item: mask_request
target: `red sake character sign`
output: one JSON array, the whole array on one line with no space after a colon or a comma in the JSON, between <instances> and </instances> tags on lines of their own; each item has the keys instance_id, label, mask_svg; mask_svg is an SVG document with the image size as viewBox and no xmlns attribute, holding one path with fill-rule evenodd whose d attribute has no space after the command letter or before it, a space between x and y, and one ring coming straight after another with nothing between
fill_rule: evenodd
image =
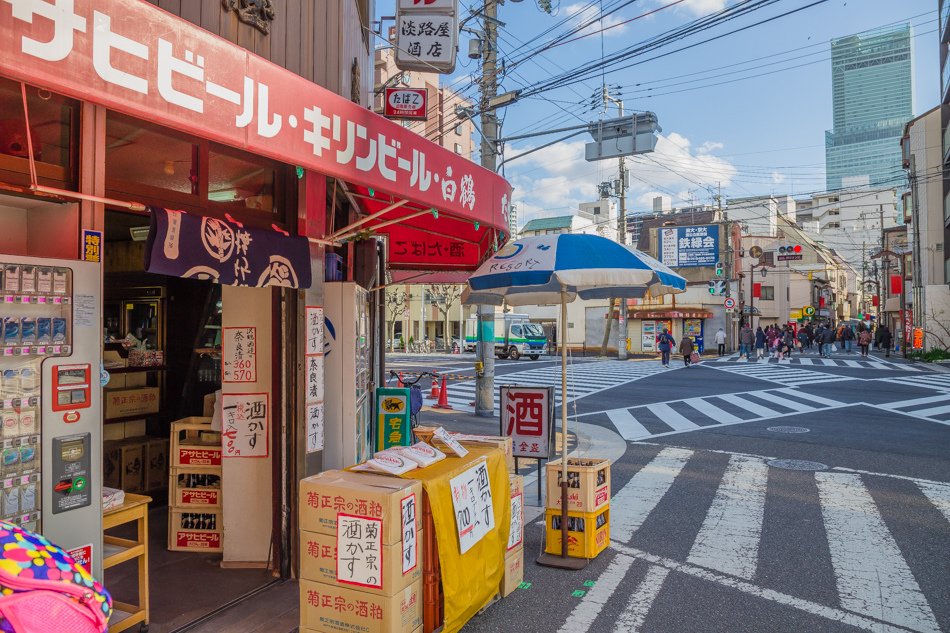
<instances>
[{"instance_id":1,"label":"red sake character sign","mask_svg":"<svg viewBox=\"0 0 950 633\"><path fill-rule=\"evenodd\" d=\"M545 460L549 457L552 437L551 428L553 417L553 387L502 386L500 390L501 414L501 425L500 434L512 438L513 452L514 457L526 457Z\"/></svg>"},{"instance_id":2,"label":"red sake character sign","mask_svg":"<svg viewBox=\"0 0 950 633\"><path fill-rule=\"evenodd\" d=\"M267 393L250 393L246 394L223 394L222 399L222 434L223 456L228 458L243 457L255 458L268 456L269 440L269 410Z\"/></svg>"}]
</instances>

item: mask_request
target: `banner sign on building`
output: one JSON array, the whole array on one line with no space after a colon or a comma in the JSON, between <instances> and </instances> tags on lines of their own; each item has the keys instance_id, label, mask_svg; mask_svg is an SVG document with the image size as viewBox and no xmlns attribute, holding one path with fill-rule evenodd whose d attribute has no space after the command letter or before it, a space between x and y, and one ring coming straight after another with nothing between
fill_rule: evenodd
<instances>
[{"instance_id":1,"label":"banner sign on building","mask_svg":"<svg viewBox=\"0 0 950 633\"><path fill-rule=\"evenodd\" d=\"M554 387L532 387L508 385L500 387L501 424L500 435L512 438L513 456L540 459L548 459L553 449L553 440L552 427L554 415Z\"/></svg>"},{"instance_id":2,"label":"banner sign on building","mask_svg":"<svg viewBox=\"0 0 950 633\"><path fill-rule=\"evenodd\" d=\"M385 88L384 116L391 119L425 120L427 116L427 90L423 88Z\"/></svg>"},{"instance_id":3,"label":"banner sign on building","mask_svg":"<svg viewBox=\"0 0 950 633\"><path fill-rule=\"evenodd\" d=\"M81 255L83 261L98 263L102 263L102 253L103 235L102 231L83 229L82 232Z\"/></svg>"},{"instance_id":4,"label":"banner sign on building","mask_svg":"<svg viewBox=\"0 0 950 633\"><path fill-rule=\"evenodd\" d=\"M719 225L702 225L698 226L667 227L658 229L658 259L664 264L672 268L693 267L713 267L719 259Z\"/></svg>"},{"instance_id":5,"label":"banner sign on building","mask_svg":"<svg viewBox=\"0 0 950 633\"><path fill-rule=\"evenodd\" d=\"M400 0L397 8L395 42L396 53L395 60L397 68L404 71L410 71L451 73L455 70L458 27L458 12L456 0Z\"/></svg>"}]
</instances>

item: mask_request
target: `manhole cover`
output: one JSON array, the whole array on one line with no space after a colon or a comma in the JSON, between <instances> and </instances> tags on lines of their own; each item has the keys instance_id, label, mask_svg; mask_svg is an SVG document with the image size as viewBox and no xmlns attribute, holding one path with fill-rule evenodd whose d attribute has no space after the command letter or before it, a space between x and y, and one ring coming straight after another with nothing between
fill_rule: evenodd
<instances>
[{"instance_id":1,"label":"manhole cover","mask_svg":"<svg viewBox=\"0 0 950 633\"><path fill-rule=\"evenodd\" d=\"M792 426L773 426L766 429L769 431L778 433L795 434L806 433L810 431L810 430L804 427Z\"/></svg>"},{"instance_id":2,"label":"manhole cover","mask_svg":"<svg viewBox=\"0 0 950 633\"><path fill-rule=\"evenodd\" d=\"M777 459L766 462L771 467L790 470L803 471L816 471L827 470L828 466L822 463L804 460L788 459Z\"/></svg>"}]
</instances>

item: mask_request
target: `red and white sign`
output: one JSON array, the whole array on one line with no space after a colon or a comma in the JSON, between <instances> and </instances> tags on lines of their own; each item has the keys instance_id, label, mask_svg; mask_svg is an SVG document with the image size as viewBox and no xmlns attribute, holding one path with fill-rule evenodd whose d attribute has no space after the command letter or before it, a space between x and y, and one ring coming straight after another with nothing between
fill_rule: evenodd
<instances>
[{"instance_id":1,"label":"red and white sign","mask_svg":"<svg viewBox=\"0 0 950 633\"><path fill-rule=\"evenodd\" d=\"M240 394L222 394L222 435L223 457L228 458L263 458L269 455L269 393L244 393Z\"/></svg>"},{"instance_id":2,"label":"red and white sign","mask_svg":"<svg viewBox=\"0 0 950 633\"><path fill-rule=\"evenodd\" d=\"M734 309L736 305L736 300L731 297L726 297L723 302L723 306L727 309Z\"/></svg>"},{"instance_id":3,"label":"red and white sign","mask_svg":"<svg viewBox=\"0 0 950 633\"><path fill-rule=\"evenodd\" d=\"M223 383L252 383L257 381L257 352L256 327L249 326L247 327L225 327L223 339Z\"/></svg>"},{"instance_id":4,"label":"red and white sign","mask_svg":"<svg viewBox=\"0 0 950 633\"><path fill-rule=\"evenodd\" d=\"M500 390L501 416L501 424L500 435L512 438L513 456L518 457L526 457L540 459L548 459L551 446L551 428L553 421L553 387L502 386Z\"/></svg>"},{"instance_id":5,"label":"red and white sign","mask_svg":"<svg viewBox=\"0 0 950 633\"><path fill-rule=\"evenodd\" d=\"M388 118L395 119L406 119L423 120L427 118L427 90L416 88L385 88L385 97L384 115Z\"/></svg>"},{"instance_id":6,"label":"red and white sign","mask_svg":"<svg viewBox=\"0 0 950 633\"><path fill-rule=\"evenodd\" d=\"M196 505L215 506L219 505L219 490L211 489L186 489L181 491L181 505Z\"/></svg>"},{"instance_id":7,"label":"red and white sign","mask_svg":"<svg viewBox=\"0 0 950 633\"><path fill-rule=\"evenodd\" d=\"M87 544L73 549L67 550L67 554L73 558L79 566L83 567L87 572L92 573L93 544Z\"/></svg>"},{"instance_id":8,"label":"red and white sign","mask_svg":"<svg viewBox=\"0 0 950 633\"><path fill-rule=\"evenodd\" d=\"M216 531L210 532L195 531L175 530L176 545L180 548L197 549L219 549L221 546L221 531Z\"/></svg>"}]
</instances>

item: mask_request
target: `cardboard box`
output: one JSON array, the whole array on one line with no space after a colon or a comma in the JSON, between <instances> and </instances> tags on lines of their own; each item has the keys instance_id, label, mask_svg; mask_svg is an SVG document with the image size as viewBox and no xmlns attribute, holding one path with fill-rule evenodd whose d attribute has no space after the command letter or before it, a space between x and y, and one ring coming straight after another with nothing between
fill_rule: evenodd
<instances>
[{"instance_id":1,"label":"cardboard box","mask_svg":"<svg viewBox=\"0 0 950 633\"><path fill-rule=\"evenodd\" d=\"M300 530L336 535L338 513L343 513L383 519L383 544L387 545L402 542L402 501L414 504L417 535L421 527L422 489L421 482L383 475L342 471L329 471L300 480L299 524Z\"/></svg>"},{"instance_id":2,"label":"cardboard box","mask_svg":"<svg viewBox=\"0 0 950 633\"><path fill-rule=\"evenodd\" d=\"M103 443L103 485L115 489L121 489L121 440L110 440ZM121 426L119 425L105 425L106 430L111 426Z\"/></svg>"},{"instance_id":3,"label":"cardboard box","mask_svg":"<svg viewBox=\"0 0 950 633\"><path fill-rule=\"evenodd\" d=\"M213 508L189 508L169 507L168 536L168 550L173 551L196 551L205 553L223 551L222 510Z\"/></svg>"},{"instance_id":4,"label":"cardboard box","mask_svg":"<svg viewBox=\"0 0 950 633\"><path fill-rule=\"evenodd\" d=\"M169 477L169 504L183 508L202 507L220 507L222 503L222 491L221 472L220 468L211 469L185 468L173 468Z\"/></svg>"},{"instance_id":5,"label":"cardboard box","mask_svg":"<svg viewBox=\"0 0 950 633\"><path fill-rule=\"evenodd\" d=\"M464 446L480 446L489 445L494 446L502 450L505 456L506 466L509 472L514 472L515 468L512 439L508 437L480 435L458 434L453 434L458 441Z\"/></svg>"},{"instance_id":6,"label":"cardboard box","mask_svg":"<svg viewBox=\"0 0 950 633\"><path fill-rule=\"evenodd\" d=\"M145 461L146 459L145 490L158 490L162 489L167 485L169 468L168 462L169 440L162 438L149 438L145 444L146 450Z\"/></svg>"},{"instance_id":7,"label":"cardboard box","mask_svg":"<svg viewBox=\"0 0 950 633\"><path fill-rule=\"evenodd\" d=\"M568 458L568 511L573 512L594 512L609 504L611 495L610 478L610 462L606 459L580 459ZM546 508L561 508L561 461L548 461L545 467L547 497Z\"/></svg>"},{"instance_id":8,"label":"cardboard box","mask_svg":"<svg viewBox=\"0 0 950 633\"><path fill-rule=\"evenodd\" d=\"M160 405L160 389L156 387L141 387L137 388L115 389L103 389L104 419L110 419L158 413Z\"/></svg>"},{"instance_id":9,"label":"cardboard box","mask_svg":"<svg viewBox=\"0 0 950 633\"><path fill-rule=\"evenodd\" d=\"M143 492L145 484L145 443L138 441L125 441L119 445L120 488L127 492Z\"/></svg>"},{"instance_id":10,"label":"cardboard box","mask_svg":"<svg viewBox=\"0 0 950 633\"><path fill-rule=\"evenodd\" d=\"M141 438L146 435L147 423L145 419L139 420L131 420L120 424L123 430L123 434L125 439Z\"/></svg>"},{"instance_id":11,"label":"cardboard box","mask_svg":"<svg viewBox=\"0 0 950 633\"><path fill-rule=\"evenodd\" d=\"M108 423L103 425L103 442L119 442L125 438L124 427L123 423Z\"/></svg>"},{"instance_id":12,"label":"cardboard box","mask_svg":"<svg viewBox=\"0 0 950 633\"><path fill-rule=\"evenodd\" d=\"M610 541L609 524L609 506L595 513L584 513L568 512L568 556L573 557L590 559L595 557L608 546ZM547 509L545 515L545 522L546 540L545 551L550 554L561 555L561 510Z\"/></svg>"},{"instance_id":13,"label":"cardboard box","mask_svg":"<svg viewBox=\"0 0 950 633\"><path fill-rule=\"evenodd\" d=\"M504 576L501 585L501 594L503 598L508 596L516 590L524 579L524 555L523 547L520 547L508 552L505 557L505 567Z\"/></svg>"},{"instance_id":14,"label":"cardboard box","mask_svg":"<svg viewBox=\"0 0 950 633\"><path fill-rule=\"evenodd\" d=\"M422 579L422 569L421 552L422 534L417 532L416 541L417 547L415 567L403 574L402 570L402 542L384 546L380 557L382 588L356 586L337 579L337 541L336 536L323 533L301 531L300 536L300 579L341 586L384 596L393 596L410 585Z\"/></svg>"},{"instance_id":15,"label":"cardboard box","mask_svg":"<svg viewBox=\"0 0 950 633\"><path fill-rule=\"evenodd\" d=\"M203 417L189 417L172 423L170 447L170 463L172 467L220 467L222 452L220 432L212 430L210 426L211 419Z\"/></svg>"},{"instance_id":16,"label":"cardboard box","mask_svg":"<svg viewBox=\"0 0 950 633\"><path fill-rule=\"evenodd\" d=\"M203 399L203 408L202 415L209 418L213 417L214 413L216 396L217 396L217 392L213 392L209 394L206 394Z\"/></svg>"},{"instance_id":17,"label":"cardboard box","mask_svg":"<svg viewBox=\"0 0 950 633\"><path fill-rule=\"evenodd\" d=\"M411 633L423 625L423 592L422 581L416 582L391 597L375 595L341 586L300 580L300 623L303 630L311 630L321 633Z\"/></svg>"}]
</instances>

